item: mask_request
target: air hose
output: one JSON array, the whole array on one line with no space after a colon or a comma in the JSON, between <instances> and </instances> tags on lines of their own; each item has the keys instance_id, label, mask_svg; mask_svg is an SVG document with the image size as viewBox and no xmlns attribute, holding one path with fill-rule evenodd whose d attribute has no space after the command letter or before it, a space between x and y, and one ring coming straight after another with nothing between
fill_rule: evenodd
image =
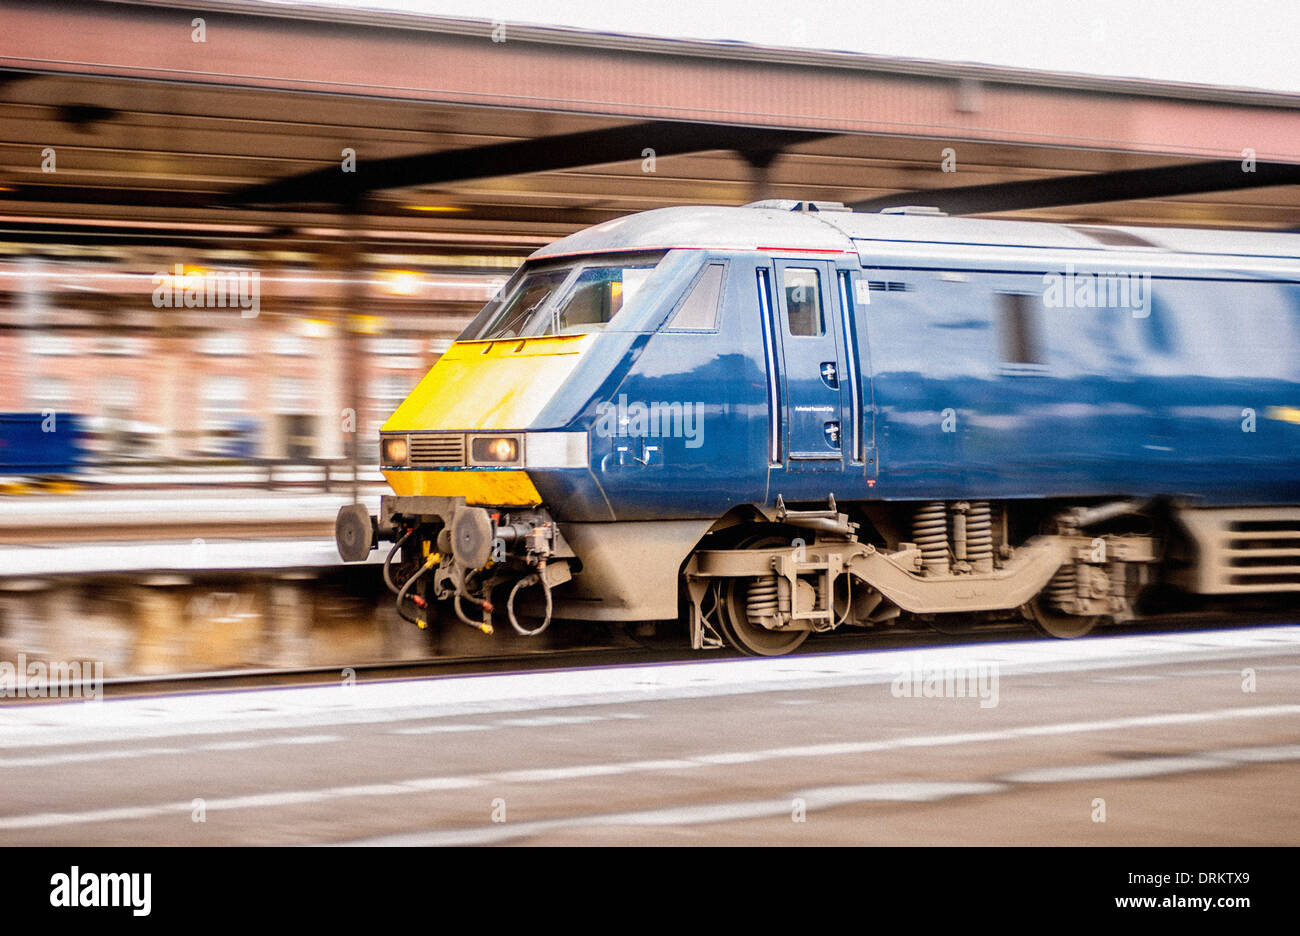
<instances>
[{"instance_id":1,"label":"air hose","mask_svg":"<svg viewBox=\"0 0 1300 936\"><path fill-rule=\"evenodd\" d=\"M396 607L399 614L404 620L416 624L421 630L427 626L427 622L412 617L405 613L403 606L408 597L419 607L427 608L427 602L418 596L409 595L410 590L416 581L422 577L427 571L437 565L442 558L439 554L433 553L428 558L407 580L397 592ZM387 565L384 572L387 573Z\"/></svg>"},{"instance_id":2,"label":"air hose","mask_svg":"<svg viewBox=\"0 0 1300 936\"><path fill-rule=\"evenodd\" d=\"M476 622L468 618L463 611L461 604L462 597L468 597L470 601L477 603L482 607L486 614L490 614L493 609L491 604L484 600L477 599L471 596L464 596L458 592L453 601L453 608L458 618L467 625L478 630L487 635L491 635L493 631L492 624L488 621Z\"/></svg>"},{"instance_id":3,"label":"air hose","mask_svg":"<svg viewBox=\"0 0 1300 936\"><path fill-rule=\"evenodd\" d=\"M512 589L507 600L506 607L508 618L513 628L518 634L531 637L539 635L547 629L551 620L552 612L552 599L550 586L540 574L531 574L518 580ZM545 598L545 613L541 625L531 630L520 625L514 613L514 603L518 592L523 588L530 587L535 584L540 584Z\"/></svg>"},{"instance_id":4,"label":"air hose","mask_svg":"<svg viewBox=\"0 0 1300 936\"><path fill-rule=\"evenodd\" d=\"M383 578L388 588L394 593L400 593L400 589L396 586L391 577L391 565L392 561L399 550L412 535L415 531L417 527L412 527L394 543L383 564Z\"/></svg>"}]
</instances>

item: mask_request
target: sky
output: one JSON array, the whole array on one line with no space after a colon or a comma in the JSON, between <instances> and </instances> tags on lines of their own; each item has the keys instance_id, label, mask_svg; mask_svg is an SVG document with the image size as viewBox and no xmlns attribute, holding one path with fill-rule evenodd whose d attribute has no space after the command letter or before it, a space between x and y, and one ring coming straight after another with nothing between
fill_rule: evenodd
<instances>
[{"instance_id":1,"label":"sky","mask_svg":"<svg viewBox=\"0 0 1300 936\"><path fill-rule=\"evenodd\" d=\"M761 45L833 50L1111 76L1133 77L1300 93L1300 0L1254 0L1245 4L1221 0L826 0L571 0L309 0L315 4L382 9L492 20L567 26L593 30L681 38L737 40Z\"/></svg>"}]
</instances>

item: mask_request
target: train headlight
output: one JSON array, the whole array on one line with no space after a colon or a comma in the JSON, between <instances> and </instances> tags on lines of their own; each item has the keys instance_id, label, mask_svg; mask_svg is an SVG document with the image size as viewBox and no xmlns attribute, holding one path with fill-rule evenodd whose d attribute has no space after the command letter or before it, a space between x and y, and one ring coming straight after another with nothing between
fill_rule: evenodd
<instances>
[{"instance_id":1,"label":"train headlight","mask_svg":"<svg viewBox=\"0 0 1300 936\"><path fill-rule=\"evenodd\" d=\"M471 439L471 459L474 464L501 465L519 464L520 460L521 440L515 436L482 436Z\"/></svg>"},{"instance_id":2,"label":"train headlight","mask_svg":"<svg viewBox=\"0 0 1300 936\"><path fill-rule=\"evenodd\" d=\"M409 448L407 438L403 436L391 436L382 438L380 449L380 461L382 467L404 467L408 464Z\"/></svg>"}]
</instances>

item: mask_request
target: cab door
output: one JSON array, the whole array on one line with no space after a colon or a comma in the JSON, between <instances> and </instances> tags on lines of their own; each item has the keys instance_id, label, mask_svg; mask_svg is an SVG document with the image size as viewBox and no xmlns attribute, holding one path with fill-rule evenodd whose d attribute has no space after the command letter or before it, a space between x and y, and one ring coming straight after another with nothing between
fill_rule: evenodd
<instances>
[{"instance_id":1,"label":"cab door","mask_svg":"<svg viewBox=\"0 0 1300 936\"><path fill-rule=\"evenodd\" d=\"M784 410L786 466L789 471L842 471L844 466L845 432L845 410L849 385L845 369L845 353L839 318L838 280L831 261L775 260L777 325L784 361Z\"/></svg>"}]
</instances>

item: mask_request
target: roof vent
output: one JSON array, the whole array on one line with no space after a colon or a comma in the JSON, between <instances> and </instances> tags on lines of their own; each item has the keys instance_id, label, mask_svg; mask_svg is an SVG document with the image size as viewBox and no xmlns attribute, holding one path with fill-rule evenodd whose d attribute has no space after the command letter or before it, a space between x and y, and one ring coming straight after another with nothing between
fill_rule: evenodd
<instances>
[{"instance_id":1,"label":"roof vent","mask_svg":"<svg viewBox=\"0 0 1300 936\"><path fill-rule=\"evenodd\" d=\"M747 204L743 207L806 212L851 212L850 208L840 202L824 201L809 201L778 199L767 199Z\"/></svg>"},{"instance_id":2,"label":"roof vent","mask_svg":"<svg viewBox=\"0 0 1300 936\"><path fill-rule=\"evenodd\" d=\"M880 214L899 215L931 216L936 217L947 216L947 213L934 206L907 205L909 206L892 206L881 209Z\"/></svg>"}]
</instances>

